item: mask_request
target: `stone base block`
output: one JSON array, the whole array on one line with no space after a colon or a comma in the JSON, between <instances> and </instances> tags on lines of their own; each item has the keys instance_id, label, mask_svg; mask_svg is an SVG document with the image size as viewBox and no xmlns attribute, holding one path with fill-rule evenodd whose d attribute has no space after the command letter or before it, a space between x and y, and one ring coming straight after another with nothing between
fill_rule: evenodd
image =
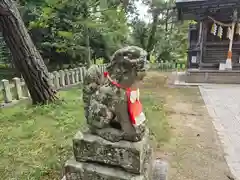
<instances>
[{"instance_id":1,"label":"stone base block","mask_svg":"<svg viewBox=\"0 0 240 180\"><path fill-rule=\"evenodd\" d=\"M84 133L78 132L75 136L73 140L73 148L74 154L76 161L81 162L94 162L122 168L127 171L136 174L140 174L144 172L144 164L145 156L147 156L147 153L150 148L149 141L149 132L147 129L143 139L139 142L135 142L123 141L115 142L113 143L104 139L100 137L86 132Z\"/></svg>"},{"instance_id":2,"label":"stone base block","mask_svg":"<svg viewBox=\"0 0 240 180\"><path fill-rule=\"evenodd\" d=\"M74 160L70 160L66 162L65 169L65 176L66 180L147 180L144 176L132 174L133 173L128 173L120 169L112 168L105 166L96 164L88 163L84 163L78 162Z\"/></svg>"},{"instance_id":3,"label":"stone base block","mask_svg":"<svg viewBox=\"0 0 240 180\"><path fill-rule=\"evenodd\" d=\"M166 180L168 179L167 174L168 176L168 163L162 160L158 159L153 162L153 166L150 165L151 161L147 162L146 163L146 171L144 175L137 175L129 173L127 173L121 169L109 168L105 166L95 164L83 163L79 163L73 159L68 161L67 162L65 166L65 176L61 179L64 180L116 180L126 180L124 179L131 180Z\"/></svg>"}]
</instances>

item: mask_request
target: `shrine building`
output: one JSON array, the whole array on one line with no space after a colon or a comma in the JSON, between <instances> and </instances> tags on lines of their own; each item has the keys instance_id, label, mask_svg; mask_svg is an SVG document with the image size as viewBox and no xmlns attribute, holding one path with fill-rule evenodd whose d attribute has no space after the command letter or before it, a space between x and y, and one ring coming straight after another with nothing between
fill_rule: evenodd
<instances>
[{"instance_id":1,"label":"shrine building","mask_svg":"<svg viewBox=\"0 0 240 180\"><path fill-rule=\"evenodd\" d=\"M187 20L195 22L189 25L188 46L187 54L188 53L186 77L186 82L207 83L227 83L240 84L240 12L240 0L176 0L176 6L178 14L178 20L182 21Z\"/></svg>"}]
</instances>

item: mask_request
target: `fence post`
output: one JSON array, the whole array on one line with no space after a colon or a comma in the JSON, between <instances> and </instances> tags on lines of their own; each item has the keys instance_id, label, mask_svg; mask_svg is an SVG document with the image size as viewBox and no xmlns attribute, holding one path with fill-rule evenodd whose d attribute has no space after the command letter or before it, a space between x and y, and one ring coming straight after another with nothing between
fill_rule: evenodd
<instances>
[{"instance_id":1,"label":"fence post","mask_svg":"<svg viewBox=\"0 0 240 180\"><path fill-rule=\"evenodd\" d=\"M52 73L49 73L49 82L52 87L53 85L53 77L54 77Z\"/></svg>"},{"instance_id":2,"label":"fence post","mask_svg":"<svg viewBox=\"0 0 240 180\"><path fill-rule=\"evenodd\" d=\"M16 99L18 100L22 99L23 96L21 83L21 79L17 77L16 77L14 78L13 79L13 80L16 92Z\"/></svg>"},{"instance_id":3,"label":"fence post","mask_svg":"<svg viewBox=\"0 0 240 180\"><path fill-rule=\"evenodd\" d=\"M98 65L98 69L101 73L102 71L102 69L101 65Z\"/></svg>"},{"instance_id":4,"label":"fence post","mask_svg":"<svg viewBox=\"0 0 240 180\"><path fill-rule=\"evenodd\" d=\"M101 67L101 73L105 72L104 71L104 65L99 66Z\"/></svg>"},{"instance_id":5,"label":"fence post","mask_svg":"<svg viewBox=\"0 0 240 180\"><path fill-rule=\"evenodd\" d=\"M9 103L12 102L12 97L10 85L8 80L4 79L2 81L3 92L4 100L5 103Z\"/></svg>"},{"instance_id":6,"label":"fence post","mask_svg":"<svg viewBox=\"0 0 240 180\"><path fill-rule=\"evenodd\" d=\"M77 68L74 69L75 73L75 80L77 84L79 81L79 69Z\"/></svg>"},{"instance_id":7,"label":"fence post","mask_svg":"<svg viewBox=\"0 0 240 180\"><path fill-rule=\"evenodd\" d=\"M63 87L65 86L65 72L62 70L59 71L60 77L60 86Z\"/></svg>"},{"instance_id":8,"label":"fence post","mask_svg":"<svg viewBox=\"0 0 240 180\"><path fill-rule=\"evenodd\" d=\"M80 77L80 82L83 82L83 72L84 74L82 66L80 69L79 67Z\"/></svg>"},{"instance_id":9,"label":"fence post","mask_svg":"<svg viewBox=\"0 0 240 180\"><path fill-rule=\"evenodd\" d=\"M85 77L87 70L84 66L83 69L83 79Z\"/></svg>"},{"instance_id":10,"label":"fence post","mask_svg":"<svg viewBox=\"0 0 240 180\"><path fill-rule=\"evenodd\" d=\"M164 66L163 68L163 64L164 63L160 62L160 71L163 71Z\"/></svg>"},{"instance_id":11,"label":"fence post","mask_svg":"<svg viewBox=\"0 0 240 180\"><path fill-rule=\"evenodd\" d=\"M56 71L54 71L53 74L54 75L53 82L56 89L59 89L60 87L59 77L59 73Z\"/></svg>"},{"instance_id":12,"label":"fence post","mask_svg":"<svg viewBox=\"0 0 240 180\"><path fill-rule=\"evenodd\" d=\"M103 72L107 70L106 69L107 65L105 64L103 64Z\"/></svg>"},{"instance_id":13,"label":"fence post","mask_svg":"<svg viewBox=\"0 0 240 180\"><path fill-rule=\"evenodd\" d=\"M175 63L172 63L172 68L175 72L176 68L175 65L176 67Z\"/></svg>"},{"instance_id":14,"label":"fence post","mask_svg":"<svg viewBox=\"0 0 240 180\"><path fill-rule=\"evenodd\" d=\"M65 71L65 79L66 77L65 82L66 82L65 85L70 85L70 80L69 73L68 69L63 70Z\"/></svg>"},{"instance_id":15,"label":"fence post","mask_svg":"<svg viewBox=\"0 0 240 180\"><path fill-rule=\"evenodd\" d=\"M70 69L70 80L71 84L75 84L75 70L74 69Z\"/></svg>"}]
</instances>

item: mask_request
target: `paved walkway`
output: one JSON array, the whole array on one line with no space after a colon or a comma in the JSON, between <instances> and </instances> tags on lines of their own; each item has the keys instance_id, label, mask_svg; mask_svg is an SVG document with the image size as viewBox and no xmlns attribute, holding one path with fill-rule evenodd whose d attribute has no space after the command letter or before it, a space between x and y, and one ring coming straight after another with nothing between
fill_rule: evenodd
<instances>
[{"instance_id":1,"label":"paved walkway","mask_svg":"<svg viewBox=\"0 0 240 180\"><path fill-rule=\"evenodd\" d=\"M236 85L204 85L199 87L201 93L206 105L210 115L213 117L213 123L221 141L223 145L226 160L233 175L236 176L236 180L240 180L240 86Z\"/></svg>"}]
</instances>

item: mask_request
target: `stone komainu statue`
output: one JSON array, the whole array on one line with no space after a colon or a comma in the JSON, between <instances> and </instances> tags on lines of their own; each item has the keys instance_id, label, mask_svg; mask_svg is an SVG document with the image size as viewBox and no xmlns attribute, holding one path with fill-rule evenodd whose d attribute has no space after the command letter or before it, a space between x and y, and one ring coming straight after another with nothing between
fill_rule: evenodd
<instances>
[{"instance_id":1,"label":"stone komainu statue","mask_svg":"<svg viewBox=\"0 0 240 180\"><path fill-rule=\"evenodd\" d=\"M144 113L140 113L140 119L140 123L138 124L132 122L129 109L129 102L137 102L139 95L138 85L140 81L142 81L148 68L147 54L145 50L135 46L129 46L118 50L114 53L110 64L107 66L105 74L101 73L100 69L95 65L89 68L86 74L83 85L83 97L85 116L91 133L98 135L107 140L114 142L122 140L135 141L141 140L145 130L145 118ZM129 91L130 95L128 97L127 95Z\"/></svg>"}]
</instances>

